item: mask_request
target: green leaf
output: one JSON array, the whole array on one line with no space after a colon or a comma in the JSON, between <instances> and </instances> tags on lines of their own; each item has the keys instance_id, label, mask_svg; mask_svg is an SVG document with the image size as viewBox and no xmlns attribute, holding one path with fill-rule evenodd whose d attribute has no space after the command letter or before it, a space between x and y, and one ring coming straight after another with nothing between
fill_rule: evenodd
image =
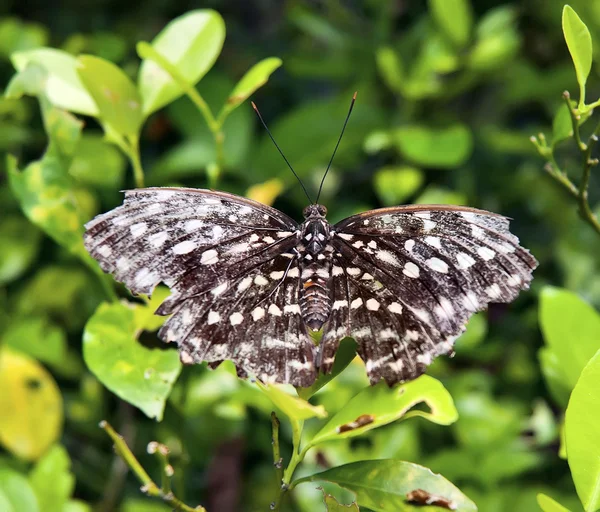
<instances>
[{"instance_id":1,"label":"green leaf","mask_svg":"<svg viewBox=\"0 0 600 512\"><path fill-rule=\"evenodd\" d=\"M287 416L292 419L300 421L314 417L324 418L328 415L323 406L314 406L307 401L299 397L284 391L291 388L289 386L275 385L266 385L257 380L256 383L259 388L272 402L276 406Z\"/></svg>"},{"instance_id":2,"label":"green leaf","mask_svg":"<svg viewBox=\"0 0 600 512\"><path fill-rule=\"evenodd\" d=\"M596 512L600 507L600 390L599 386L600 378L600 349L584 368L570 398L565 417L565 433L568 462L578 495L586 512Z\"/></svg>"},{"instance_id":3,"label":"green leaf","mask_svg":"<svg viewBox=\"0 0 600 512\"><path fill-rule=\"evenodd\" d=\"M323 496L326 507L326 512L360 512L358 506L355 502L347 505L343 504L340 504L334 496L323 491Z\"/></svg>"},{"instance_id":4,"label":"green leaf","mask_svg":"<svg viewBox=\"0 0 600 512\"><path fill-rule=\"evenodd\" d=\"M403 91L405 75L403 65L400 57L391 47L382 47L377 50L376 57L376 61L378 69L385 83L392 91L400 93Z\"/></svg>"},{"instance_id":5,"label":"green leaf","mask_svg":"<svg viewBox=\"0 0 600 512\"><path fill-rule=\"evenodd\" d=\"M429 0L429 7L433 17L437 25L444 33L456 46L461 47L465 46L469 41L472 29L473 17L471 7L469 0Z\"/></svg>"},{"instance_id":6,"label":"green leaf","mask_svg":"<svg viewBox=\"0 0 600 512\"><path fill-rule=\"evenodd\" d=\"M440 382L430 376L424 375L417 379L407 383L390 388L384 382L366 388L352 399L309 441L312 446L329 440L353 437L375 428L388 424L401 418L420 416L439 424L448 425L457 420L458 415L450 395ZM408 411L417 404L425 402L432 411L428 412L418 410Z\"/></svg>"},{"instance_id":7,"label":"green leaf","mask_svg":"<svg viewBox=\"0 0 600 512\"><path fill-rule=\"evenodd\" d=\"M115 145L108 143L102 136L84 134L78 144L68 171L71 176L80 184L111 190L116 190L122 186L126 167L126 161L121 151Z\"/></svg>"},{"instance_id":8,"label":"green leaf","mask_svg":"<svg viewBox=\"0 0 600 512\"><path fill-rule=\"evenodd\" d=\"M404 461L389 459L363 461L347 464L297 480L293 485L313 481L325 481L332 482L352 491L356 494L356 501L360 507L366 507L375 512L415 512L427 510L420 506L407 503L407 494L418 489L422 489L434 495L442 497L451 501L459 512L476 512L477 508L473 502L451 483L440 475L432 473L430 469Z\"/></svg>"},{"instance_id":9,"label":"green leaf","mask_svg":"<svg viewBox=\"0 0 600 512\"><path fill-rule=\"evenodd\" d=\"M21 352L25 353L38 360L45 363L58 366L64 361L67 351L67 341L64 331L43 317L25 317L13 321L8 327L3 334L2 339L3 344Z\"/></svg>"},{"instance_id":10,"label":"green leaf","mask_svg":"<svg viewBox=\"0 0 600 512\"><path fill-rule=\"evenodd\" d=\"M39 512L40 510L38 501L26 477L19 473L7 467L2 467L0 470L0 492L9 504L11 508L6 509L7 512ZM0 505L2 505L2 499L0 499ZM5 511L3 507L1 510Z\"/></svg>"},{"instance_id":11,"label":"green leaf","mask_svg":"<svg viewBox=\"0 0 600 512\"><path fill-rule=\"evenodd\" d=\"M380 200L384 205L389 206L401 204L404 200L414 195L424 182L424 175L421 170L413 167L404 166L402 167L384 167L376 172L374 178L374 188Z\"/></svg>"},{"instance_id":12,"label":"green leaf","mask_svg":"<svg viewBox=\"0 0 600 512\"><path fill-rule=\"evenodd\" d=\"M560 360L556 353L549 347L545 346L538 351L538 357L540 364L541 370L551 395L556 402L564 408L566 408L572 388L572 385L568 383L566 378L563 373L563 368Z\"/></svg>"},{"instance_id":13,"label":"green leaf","mask_svg":"<svg viewBox=\"0 0 600 512\"><path fill-rule=\"evenodd\" d=\"M570 512L569 510L560 504L550 497L540 492L537 496L537 500L538 504L543 511L544 512Z\"/></svg>"},{"instance_id":14,"label":"green leaf","mask_svg":"<svg viewBox=\"0 0 600 512\"><path fill-rule=\"evenodd\" d=\"M39 503L44 504L44 512L63 512L64 508L73 492L75 485L75 477L70 470L71 462L68 454L65 448L60 445L54 445L38 462L29 475L29 481L37 497Z\"/></svg>"},{"instance_id":15,"label":"green leaf","mask_svg":"<svg viewBox=\"0 0 600 512\"><path fill-rule=\"evenodd\" d=\"M16 159L9 155L7 160L9 183L25 214L31 222L40 228L59 244L78 256L89 261L89 256L83 245L83 225L84 219L72 189L72 185L60 159L47 154L42 160L29 164L24 171L20 172L17 168Z\"/></svg>"},{"instance_id":16,"label":"green leaf","mask_svg":"<svg viewBox=\"0 0 600 512\"><path fill-rule=\"evenodd\" d=\"M205 9L191 11L171 21L151 43L153 48L174 65L186 81L192 85L198 82L208 71L213 65L221 51L225 37L225 25L223 19L216 11ZM143 110L145 117L164 106L183 94L183 89L171 77L168 73L152 60L145 59L140 67L138 87L143 101Z\"/></svg>"},{"instance_id":17,"label":"green leaf","mask_svg":"<svg viewBox=\"0 0 600 512\"><path fill-rule=\"evenodd\" d=\"M467 126L458 124L442 129L436 129L415 125L402 127L393 132L394 141L399 151L407 158L416 163L427 167L452 168L462 165L470 156L473 148L473 144L471 132Z\"/></svg>"},{"instance_id":18,"label":"green leaf","mask_svg":"<svg viewBox=\"0 0 600 512\"><path fill-rule=\"evenodd\" d=\"M40 24L36 23L25 23L18 19L11 17L4 17L0 22L0 53L3 57L7 57L13 53L43 46L47 43L49 37L48 30Z\"/></svg>"},{"instance_id":19,"label":"green leaf","mask_svg":"<svg viewBox=\"0 0 600 512\"><path fill-rule=\"evenodd\" d=\"M0 352L0 390L11 390L0 394L0 411L10 411L10 414L0 414L0 443L13 454L25 460L36 460L60 437L63 421L62 398L58 386L52 377L40 364L26 356L4 347ZM27 508L19 508L16 510L31 510Z\"/></svg>"},{"instance_id":20,"label":"green leaf","mask_svg":"<svg viewBox=\"0 0 600 512\"><path fill-rule=\"evenodd\" d=\"M322 388L345 369L352 361L356 355L356 344L354 340L347 338L342 340L336 353L331 373L325 374L320 374L312 385L306 388L297 388L297 391L300 398L307 400L315 394L318 390Z\"/></svg>"},{"instance_id":21,"label":"green leaf","mask_svg":"<svg viewBox=\"0 0 600 512\"><path fill-rule=\"evenodd\" d=\"M124 136L138 136L143 120L141 99L134 84L124 72L116 65L103 59L88 54L77 58L77 72L82 82L92 97L98 109L98 116L101 121L109 125L111 129Z\"/></svg>"},{"instance_id":22,"label":"green leaf","mask_svg":"<svg viewBox=\"0 0 600 512\"><path fill-rule=\"evenodd\" d=\"M41 235L40 231L20 215L4 215L0 224L0 285L4 285L20 277L28 269L35 259L39 251L41 239Z\"/></svg>"},{"instance_id":23,"label":"green leaf","mask_svg":"<svg viewBox=\"0 0 600 512\"><path fill-rule=\"evenodd\" d=\"M110 390L124 400L139 408L149 417L161 420L167 398L181 370L181 365L177 351L170 349L147 349L136 340L136 327L134 310L124 303L103 303L98 308L85 327L83 339L83 349L84 359L89 368L100 381Z\"/></svg>"},{"instance_id":24,"label":"green leaf","mask_svg":"<svg viewBox=\"0 0 600 512\"><path fill-rule=\"evenodd\" d=\"M221 114L223 117L227 115L241 104L253 94L259 88L266 84L271 74L282 65L282 60L276 57L272 57L263 60L253 66L242 78L237 84L229 96Z\"/></svg>"},{"instance_id":25,"label":"green leaf","mask_svg":"<svg viewBox=\"0 0 600 512\"><path fill-rule=\"evenodd\" d=\"M555 353L560 364L560 372L566 385L571 389L575 386L583 368L594 354L600 349L600 314L574 293L566 290L552 287L545 287L540 294L540 319L541 329L547 346Z\"/></svg>"},{"instance_id":26,"label":"green leaf","mask_svg":"<svg viewBox=\"0 0 600 512\"><path fill-rule=\"evenodd\" d=\"M476 41L468 56L467 65L472 69L479 71L488 71L500 69L511 63L518 53L521 45L521 36L519 32L519 11L514 5L501 5L488 11L482 16L476 27Z\"/></svg>"},{"instance_id":27,"label":"green leaf","mask_svg":"<svg viewBox=\"0 0 600 512\"><path fill-rule=\"evenodd\" d=\"M573 131L570 111L565 104L561 104L553 120L552 133L552 144L553 146L562 141L572 136L573 136Z\"/></svg>"},{"instance_id":28,"label":"green leaf","mask_svg":"<svg viewBox=\"0 0 600 512\"><path fill-rule=\"evenodd\" d=\"M587 27L574 10L569 5L565 5L563 9L562 18L562 26L564 37L573 61L578 82L580 86L581 96L579 102L580 107L585 104L585 85L591 69L592 61L592 41L590 33Z\"/></svg>"},{"instance_id":29,"label":"green leaf","mask_svg":"<svg viewBox=\"0 0 600 512\"><path fill-rule=\"evenodd\" d=\"M52 104L57 107L84 115L97 116L99 111L94 101L81 81L77 72L77 59L68 53L63 51L51 48L40 48L32 50L11 54L11 60L14 66L18 71L22 71L31 63L35 63L43 67L48 74L45 86L45 93Z\"/></svg>"}]
</instances>

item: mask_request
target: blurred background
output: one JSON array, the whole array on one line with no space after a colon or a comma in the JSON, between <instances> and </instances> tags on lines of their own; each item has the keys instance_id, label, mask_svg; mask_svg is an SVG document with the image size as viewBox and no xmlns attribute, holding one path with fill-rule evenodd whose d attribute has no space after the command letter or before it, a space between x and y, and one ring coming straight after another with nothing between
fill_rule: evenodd
<instances>
[{"instance_id":1,"label":"blurred background","mask_svg":"<svg viewBox=\"0 0 600 512\"><path fill-rule=\"evenodd\" d=\"M281 57L283 64L253 98L289 160L314 195L338 136L353 92L358 91L357 103L321 197L332 222L370 208L408 203L448 203L484 208L513 218L512 229L540 262L532 288L511 305L492 305L488 313L477 316L457 345L456 358L438 360L429 371L451 391L461 418L449 428L415 420L382 428L356 440L333 443L310 455L302 469L305 474L333 465L369 458L395 457L425 465L455 483L485 511L536 511L535 494L545 491L579 511L566 461L558 457L562 398L544 382L538 356L542 341L538 325L537 292L547 283L575 291L593 304L600 305L599 237L577 217L575 203L546 175L530 136L551 129L565 89L577 94L575 74L560 28L562 0L495 1L471 0L467 14L470 30L453 29L445 14L431 9L431 4L406 0L224 1L148 0L144 2L5 0L0 5L0 79L5 86L15 72L9 58L13 52L48 45L74 54L89 53L114 62L134 77L140 62L135 51L136 41L152 39L170 20L194 8L214 8L224 17L227 33L223 51L197 89L216 111L245 70L268 56ZM41 363L57 385L54 394L65 404L57 425L59 439L69 455L64 464L76 498L68 512L96 511L151 512L169 509L140 495L138 484L115 456L97 421L108 419L122 433L151 473L156 463L144 451L150 439L167 443L172 450L177 484L186 483L185 500L205 505L209 511L266 510L274 494L269 403L246 389L228 372L185 367L167 403L163 422L151 420L107 391L85 367L81 354L82 329L104 296L97 279L80 261L52 241L25 218L7 182L4 158L0 163L0 343L23 351ZM307 199L258 122L247 102L230 115L225 125L225 164L216 187L267 202L299 220ZM202 116L185 96L152 115L142 131L141 156L148 185L208 186L206 168L215 160L215 144ZM122 203L119 190L135 186L127 161L116 147L106 143L94 118L85 118L84 134L69 172L77 184L76 195L88 218ZM33 98L1 99L0 104L0 148L25 163L38 158L48 144L37 103ZM315 398L333 413L365 384L364 367L355 362ZM44 422L28 441L40 449L24 461L9 438L0 454L0 467L25 471L45 450ZM573 0L571 4L588 26L595 42L600 41L600 0ZM321 493L308 483L294 491L293 511L322 510ZM569 143L558 154L576 180L581 166ZM24 396L21 410L0 410L4 423L30 413ZM588 82L589 102L600 96L596 67ZM599 197L600 179L593 175L590 196ZM284 454L289 448L290 433L283 424Z\"/></svg>"}]
</instances>

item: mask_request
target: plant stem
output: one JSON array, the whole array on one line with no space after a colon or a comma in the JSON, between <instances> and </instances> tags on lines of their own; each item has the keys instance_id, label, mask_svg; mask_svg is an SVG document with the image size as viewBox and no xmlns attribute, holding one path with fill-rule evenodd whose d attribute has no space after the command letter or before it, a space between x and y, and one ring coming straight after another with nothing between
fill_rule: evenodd
<instances>
[{"instance_id":1,"label":"plant stem","mask_svg":"<svg viewBox=\"0 0 600 512\"><path fill-rule=\"evenodd\" d=\"M588 192L591 168L598 165L598 160L591 157L592 151L597 143L600 132L600 124L599 122L586 144L581 141L579 122L580 117L571 104L568 92L565 92L563 95L571 116L574 136L576 142L581 153L583 169L581 181L578 188L578 201L580 214L585 221L592 226L595 231L600 235L600 222L592 210L589 204Z\"/></svg>"},{"instance_id":2,"label":"plant stem","mask_svg":"<svg viewBox=\"0 0 600 512\"><path fill-rule=\"evenodd\" d=\"M581 140L580 125L581 114L571 104L569 92L565 90L563 97L570 114L573 131L573 137L581 154L583 171L578 187L559 166L554 156L554 148L547 146L541 135L539 140L535 137L531 138L541 156L548 160L545 169L549 175L577 200L580 216L600 235L600 221L590 207L588 193L591 169L599 164L598 159L592 157L592 152L596 145L600 134L600 122L596 127L586 144Z\"/></svg>"},{"instance_id":3,"label":"plant stem","mask_svg":"<svg viewBox=\"0 0 600 512\"><path fill-rule=\"evenodd\" d=\"M144 172L141 164L139 146L139 136L132 136L129 140L129 147L128 156L133 167L134 177L136 188L142 188L145 186L144 177Z\"/></svg>"},{"instance_id":4,"label":"plant stem","mask_svg":"<svg viewBox=\"0 0 600 512\"><path fill-rule=\"evenodd\" d=\"M142 58L146 58L153 61L169 74L174 81L178 84L198 109L203 116L214 138L216 150L216 161L209 179L209 186L214 187L224 165L224 135L222 128L229 111L223 110L216 119L210 108L204 99L195 87L186 80L172 63L149 44L141 41L138 45L138 52Z\"/></svg>"},{"instance_id":5,"label":"plant stem","mask_svg":"<svg viewBox=\"0 0 600 512\"><path fill-rule=\"evenodd\" d=\"M109 436L113 441L116 452L120 455L142 484L141 491L150 496L160 498L175 510L185 512L206 512L205 508L200 506L193 508L187 505L174 496L172 492L165 493L162 489L157 486L133 454L123 439L112 427L107 421L101 421L100 426Z\"/></svg>"},{"instance_id":6,"label":"plant stem","mask_svg":"<svg viewBox=\"0 0 600 512\"><path fill-rule=\"evenodd\" d=\"M271 412L272 430L273 458L273 463L276 470L277 485L281 487L283 476L282 458L280 454L279 433L280 420L277 417L275 412Z\"/></svg>"},{"instance_id":7,"label":"plant stem","mask_svg":"<svg viewBox=\"0 0 600 512\"><path fill-rule=\"evenodd\" d=\"M293 447L292 455L290 461L283 474L283 476L280 481L281 483L276 499L271 505L271 509L278 512L280 509L283 497L287 491L291 489L290 483L296 468L298 464L302 462L311 446L310 444L300 451L300 446L303 427L304 422L299 420L291 419Z\"/></svg>"}]
</instances>

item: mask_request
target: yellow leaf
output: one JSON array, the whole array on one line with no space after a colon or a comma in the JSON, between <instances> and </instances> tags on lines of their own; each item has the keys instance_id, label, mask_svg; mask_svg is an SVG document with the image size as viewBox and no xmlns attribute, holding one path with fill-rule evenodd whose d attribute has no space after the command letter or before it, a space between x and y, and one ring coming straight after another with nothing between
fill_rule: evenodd
<instances>
[{"instance_id":1,"label":"yellow leaf","mask_svg":"<svg viewBox=\"0 0 600 512\"><path fill-rule=\"evenodd\" d=\"M23 459L34 460L40 457L60 437L63 421L63 406L59 388L52 377L37 361L17 352L4 348L0 352L0 394L0 443L10 452Z\"/></svg>"},{"instance_id":2,"label":"yellow leaf","mask_svg":"<svg viewBox=\"0 0 600 512\"><path fill-rule=\"evenodd\" d=\"M264 204L271 206L276 198L283 190L283 184L281 180L274 178L263 183L252 186L246 191L246 197Z\"/></svg>"}]
</instances>

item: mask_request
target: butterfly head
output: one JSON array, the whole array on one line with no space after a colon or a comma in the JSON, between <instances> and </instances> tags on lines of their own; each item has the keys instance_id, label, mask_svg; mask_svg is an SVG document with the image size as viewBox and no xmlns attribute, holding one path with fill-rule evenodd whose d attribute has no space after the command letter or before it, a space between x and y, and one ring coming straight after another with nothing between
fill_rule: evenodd
<instances>
[{"instance_id":1,"label":"butterfly head","mask_svg":"<svg viewBox=\"0 0 600 512\"><path fill-rule=\"evenodd\" d=\"M324 218L327 214L327 210L325 206L317 204L312 204L303 209L303 215L305 219L314 218Z\"/></svg>"}]
</instances>

